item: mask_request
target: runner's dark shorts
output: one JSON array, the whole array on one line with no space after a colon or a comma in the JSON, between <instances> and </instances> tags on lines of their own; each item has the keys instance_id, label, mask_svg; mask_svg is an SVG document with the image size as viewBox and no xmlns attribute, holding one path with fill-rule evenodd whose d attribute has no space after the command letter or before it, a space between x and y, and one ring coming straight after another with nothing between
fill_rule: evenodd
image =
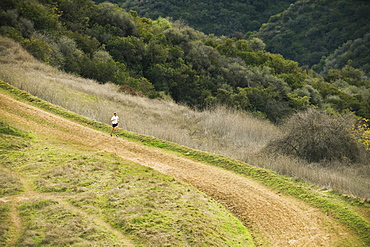
<instances>
[{"instance_id":1,"label":"runner's dark shorts","mask_svg":"<svg viewBox=\"0 0 370 247\"><path fill-rule=\"evenodd\" d=\"M112 127L117 127L118 125L118 123L114 124L112 124Z\"/></svg>"}]
</instances>

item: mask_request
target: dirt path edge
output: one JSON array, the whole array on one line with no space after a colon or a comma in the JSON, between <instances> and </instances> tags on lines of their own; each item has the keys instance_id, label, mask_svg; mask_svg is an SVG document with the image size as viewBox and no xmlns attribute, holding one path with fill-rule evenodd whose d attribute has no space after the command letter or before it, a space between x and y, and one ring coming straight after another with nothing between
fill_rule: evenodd
<instances>
[{"instance_id":1,"label":"dirt path edge","mask_svg":"<svg viewBox=\"0 0 370 247\"><path fill-rule=\"evenodd\" d=\"M147 166L188 183L194 186L221 203L239 218L242 222L267 238L271 246L334 246L341 236L348 234L340 228L327 216L319 211L319 210L297 200L277 193L266 187L252 180L229 171L213 166L197 162L170 154L162 150L145 146L119 138L111 137L106 134L81 125L51 113L17 100L1 92L0 97L0 113L18 124L38 134L48 133L63 140L70 141L115 154L125 159L137 162L142 165ZM24 115L33 116L41 121L32 121ZM24 113L23 117L18 113Z\"/></svg>"}]
</instances>

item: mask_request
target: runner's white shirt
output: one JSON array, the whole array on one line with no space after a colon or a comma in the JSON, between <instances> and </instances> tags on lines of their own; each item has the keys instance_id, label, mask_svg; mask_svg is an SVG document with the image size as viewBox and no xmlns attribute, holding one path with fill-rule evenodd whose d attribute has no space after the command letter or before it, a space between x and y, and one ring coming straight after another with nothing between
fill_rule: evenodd
<instances>
[{"instance_id":1,"label":"runner's white shirt","mask_svg":"<svg viewBox=\"0 0 370 247\"><path fill-rule=\"evenodd\" d=\"M117 124L118 122L119 117L118 116L114 116L110 119L113 120L112 123L113 124Z\"/></svg>"}]
</instances>

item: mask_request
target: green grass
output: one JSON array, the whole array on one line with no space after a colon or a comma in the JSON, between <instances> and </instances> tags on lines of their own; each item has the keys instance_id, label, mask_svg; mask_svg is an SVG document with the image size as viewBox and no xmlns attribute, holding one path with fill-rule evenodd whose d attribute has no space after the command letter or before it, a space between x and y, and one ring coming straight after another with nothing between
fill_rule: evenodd
<instances>
[{"instance_id":1,"label":"green grass","mask_svg":"<svg viewBox=\"0 0 370 247\"><path fill-rule=\"evenodd\" d=\"M41 246L81 246L88 245L92 246L97 245L114 246L118 245L117 237L106 229L97 225L90 219L88 219L82 215L72 211L55 201L46 199L34 199L20 205L19 208L20 214L24 223L21 230L21 237L18 239L17 246Z\"/></svg>"},{"instance_id":2,"label":"green grass","mask_svg":"<svg viewBox=\"0 0 370 247\"><path fill-rule=\"evenodd\" d=\"M138 246L254 246L251 235L246 227L222 206L191 186L178 181L154 170L123 159L111 154L90 149L67 142L61 142L50 137L39 136L20 130L2 119L1 142L10 144L0 147L7 152L1 152L0 185L4 192L0 196L7 199L5 203L0 203L0 241L8 246L14 243L19 246L124 246L120 240L122 236ZM20 214L12 216L22 222L19 232L15 231L16 225L10 220L14 210ZM56 108L58 112L63 109L41 102L47 109ZM79 117L69 112L64 112L72 118L79 119ZM84 119L86 125L91 121Z\"/></svg>"},{"instance_id":3,"label":"green grass","mask_svg":"<svg viewBox=\"0 0 370 247\"><path fill-rule=\"evenodd\" d=\"M24 192L23 186L19 179L14 176L11 174L2 170L0 170L0 197L7 196L15 195L20 193L23 192Z\"/></svg>"},{"instance_id":4,"label":"green grass","mask_svg":"<svg viewBox=\"0 0 370 247\"><path fill-rule=\"evenodd\" d=\"M165 141L152 137L125 131L122 137L147 145L163 149L175 153L180 156L185 156L192 159L224 168L254 179L267 186L281 193L295 197L309 204L318 208L322 211L331 216L357 234L365 246L370 245L370 227L368 211L369 211L369 203L347 198L339 195L320 193L312 189L312 186L290 178L280 176L271 171L255 167L239 161L206 152L202 152L173 143ZM11 93L23 101L28 101L37 106L82 124L104 132L109 131L109 126L105 124L88 119L68 111L60 107L52 105L25 92L16 89L5 83L1 83L0 85L3 90ZM352 205L356 203L356 206L348 207L348 200L350 200Z\"/></svg>"},{"instance_id":5,"label":"green grass","mask_svg":"<svg viewBox=\"0 0 370 247\"><path fill-rule=\"evenodd\" d=\"M250 235L243 225L218 204L190 186L181 183L152 169L138 165L111 155L90 150L81 150L76 146L68 146L61 144L44 147L42 142L38 144L34 143L32 148L22 155L14 155L6 160L6 164L11 164L13 170L20 174L31 183L34 189L47 197L51 195L61 197L75 207L91 215L98 216L128 237L138 246L148 246L150 242L156 246L164 246L172 244L185 247L187 242L199 246L222 246L226 241L235 246L250 246ZM54 201L48 201L44 203L37 200L33 203L20 206L21 214L27 224L21 235L26 237L19 245L27 244L31 239L32 234L27 232L31 229L41 235L33 242L42 241L51 245L58 243L67 244L81 244L85 237L72 235L73 242L66 242L70 235L70 231L62 232L44 231L48 229L58 228L73 229L77 227L70 224L71 212L67 211ZM95 242L104 243L111 238L103 230L87 243L94 245ZM54 220L53 211L64 214L63 221ZM77 215L73 223L81 225L84 220ZM24 213L25 208L35 208L35 212ZM58 242L50 242L54 235L60 236ZM82 228L98 228L89 223ZM198 238L203 235L206 241ZM91 238L88 234L86 238Z\"/></svg>"},{"instance_id":6,"label":"green grass","mask_svg":"<svg viewBox=\"0 0 370 247\"><path fill-rule=\"evenodd\" d=\"M11 225L10 212L11 208L10 205L0 202L0 243L7 243L12 237L12 230Z\"/></svg>"},{"instance_id":7,"label":"green grass","mask_svg":"<svg viewBox=\"0 0 370 247\"><path fill-rule=\"evenodd\" d=\"M28 135L29 134L25 132L15 128L9 125L7 122L0 120L0 133L2 134L14 136L19 137L27 137Z\"/></svg>"},{"instance_id":8,"label":"green grass","mask_svg":"<svg viewBox=\"0 0 370 247\"><path fill-rule=\"evenodd\" d=\"M0 119L0 159L4 165L5 161L5 157L9 154L11 156L14 151L22 151L26 149L30 144L30 140L31 136L30 133L23 131L12 126L5 121ZM18 194L25 191L21 182L16 176L0 165L0 196L9 196Z\"/></svg>"}]
</instances>

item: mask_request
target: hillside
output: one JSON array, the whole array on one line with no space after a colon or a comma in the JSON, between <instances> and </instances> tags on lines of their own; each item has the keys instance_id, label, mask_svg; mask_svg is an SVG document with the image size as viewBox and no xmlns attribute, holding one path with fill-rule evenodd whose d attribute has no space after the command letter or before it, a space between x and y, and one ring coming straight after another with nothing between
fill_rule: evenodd
<instances>
[{"instance_id":1,"label":"hillside","mask_svg":"<svg viewBox=\"0 0 370 247\"><path fill-rule=\"evenodd\" d=\"M366 131L366 121L361 125L356 134L352 130L353 119L332 119L327 126L322 124L329 119L321 119L315 128L306 125L299 130L295 121L291 126L287 126L289 130L294 129L298 133L305 133L297 139L307 140L319 138L320 142L313 143L315 148L324 146L325 153L334 153L338 151L338 144L348 148L335 157L333 161L310 162L280 153L271 153L265 149L267 145L282 136L285 131L281 128L250 114L221 107L198 111L170 100L149 99L144 97L134 96L122 92L120 87L109 83L104 84L67 74L38 61L12 40L0 38L0 78L36 96L96 121L105 122L111 117L112 112L118 112L123 119L123 128L133 132L147 135L196 149L219 154L275 171L281 174L293 177L316 184L323 188L335 190L359 198L370 198L370 177L367 159L362 163L347 162L350 158L341 159L346 151L350 151L351 157L355 152L354 135L360 136L362 141L369 148L368 139L370 132ZM349 139L338 140L338 131L341 127L350 125ZM324 131L334 131L334 135L328 135L330 143L323 141L321 131L311 132L319 127ZM302 123L312 124L311 120ZM317 152L322 153L320 147ZM309 148L315 153L315 149ZM332 140L336 141L333 146Z\"/></svg>"},{"instance_id":2,"label":"hillside","mask_svg":"<svg viewBox=\"0 0 370 247\"><path fill-rule=\"evenodd\" d=\"M365 0L347 1L340 0L332 1L327 1L301 0L293 4L286 10L278 14L271 17L268 23L264 24L258 32L258 36L265 41L267 50L271 52L281 54L286 58L291 59L298 62L302 65L313 66L318 72L327 72L329 68L340 69L346 65L350 65L364 71L369 75L370 71L369 62L369 53L370 49L369 42L370 27L368 15L370 11L370 2Z\"/></svg>"},{"instance_id":3,"label":"hillside","mask_svg":"<svg viewBox=\"0 0 370 247\"><path fill-rule=\"evenodd\" d=\"M239 246L253 246L250 236L244 227L212 200L208 199L191 187L179 182L183 181L192 185L223 205L254 231L255 242L267 246L301 246L307 243L323 246L362 246L361 241L325 214L306 204L267 188L246 177L157 148L145 146L125 138L112 138L106 133L98 131L33 106L28 102L21 102L15 98L32 99L26 94L10 88L2 82L0 108L2 121L7 123L1 132L3 162L1 166L2 180L1 210L2 218L1 239L10 246L16 243L20 245L31 244L101 244L129 246L160 246L177 243L176 246L189 245L222 246L226 245ZM35 103L42 103L46 109L63 112L61 108L51 106L33 97ZM12 126L28 131L19 131ZM155 169L167 175L160 175Z\"/></svg>"},{"instance_id":4,"label":"hillside","mask_svg":"<svg viewBox=\"0 0 370 247\"><path fill-rule=\"evenodd\" d=\"M137 1L111 0L110 2L115 3L125 9L137 11L140 16L150 18L154 20L160 17L170 17L174 20L182 20L194 28L207 34L214 34L218 36L230 36L237 35L242 36L248 32L257 31L263 23L267 22L270 16L280 13L287 8L290 4L295 2L295 0L271 1L272 0L248 1L233 0L225 1L216 0L208 1L148 1ZM102 0L95 0L96 3L102 3Z\"/></svg>"},{"instance_id":5,"label":"hillside","mask_svg":"<svg viewBox=\"0 0 370 247\"><path fill-rule=\"evenodd\" d=\"M2 163L0 167L1 175L1 222L0 241L8 246L43 245L59 245L158 246L173 244L177 246L205 244L211 246L221 246L228 244L235 246L253 246L250 234L239 222L222 207L192 187L148 168L155 163L161 164L156 159L171 159L170 155L118 138L112 139L107 135L16 100L2 90L0 106L2 126L1 137ZM23 133L12 126L23 129ZM199 240L198 235L206 237Z\"/></svg>"},{"instance_id":6,"label":"hillside","mask_svg":"<svg viewBox=\"0 0 370 247\"><path fill-rule=\"evenodd\" d=\"M2 130L1 142L9 153L1 152L5 156L4 179L1 183L5 193L21 194L0 199L15 204L3 206L5 225L20 224L15 205L25 198L56 194L59 198L47 197L45 201L36 201L20 207L27 220L51 211L55 208L66 215L57 221L63 226L46 235L66 236L65 228L74 227L61 219L71 219L76 212L83 217L73 220L81 230L92 229L79 236L86 237L91 241L107 238L132 240L130 235L144 227L153 226L148 238L155 238L162 234L166 224L174 224L164 215L186 215L186 221L177 221L185 232L188 222L196 222L202 232L191 230L196 236L194 241L202 240L198 234L225 234L234 240L239 238L239 232L230 233L230 224L235 225L244 235L248 232L239 223L226 215L222 222L228 218L235 223L228 223L226 229L213 227L215 223L203 219L205 215L222 213L210 213L208 205L199 215L192 210L201 206L197 200L194 208L189 200L195 196L186 197L194 221L190 219L183 207L174 207L172 202L184 204L178 196L180 190L169 186L166 182L174 182L173 176L195 186L222 204L251 230L256 244L266 245L271 237L299 246L309 238L330 246L330 241L338 242L338 246L366 246L369 240L368 204L317 188L311 184L297 182L297 176L303 175L304 179L323 178L323 187L330 185L349 194L356 193L359 197L368 198L369 192L368 166L342 167L338 170L305 163L299 164L285 157L274 156L272 160L258 152L280 131L270 123L243 114L217 109L199 112L176 104L172 101L156 100L132 96L119 92L119 87L111 84L102 84L61 72L36 60L13 41L1 38L0 78L18 87L33 93L37 98L2 83L1 108ZM110 128L105 123L113 111L118 111L124 120L120 127L149 135L136 134L130 131L121 131L122 138L110 138L107 132ZM138 209L135 205L144 200L149 201L146 208L153 214L133 214L125 221L119 221L120 216L108 221L104 215L118 210L117 214L124 215ZM182 143L195 148L223 154L242 160L247 158L253 164L273 169L286 174L293 174L292 178L279 176L270 171L258 168L236 160L178 145L172 142ZM128 209L111 209L120 200L121 191L125 197L131 192L142 197L127 202ZM171 176L155 180L156 173L131 163L127 160L154 168ZM42 232L33 241L40 241L44 233L31 220L27 226ZM50 101L88 117L82 117L39 99ZM50 212L48 217L41 217L42 226L49 225L54 216ZM328 233L320 224L321 220L333 222ZM85 195L80 200L67 202L62 199L77 195ZM304 231L325 231L327 235L312 235ZM168 204L163 205L163 200L155 201L156 195L162 199L169 195ZM308 224L312 227L302 229L303 233L295 233L296 229ZM96 222L83 226L85 216ZM140 231L142 239L132 241L142 241L148 237L146 231ZM17 166L18 177L11 173L12 166ZM28 102L34 106L18 102L12 97ZM157 241L166 241L173 232ZM126 166L135 167L134 174L125 172L132 170ZM282 221L283 230L275 228ZM324 219L315 213L325 212ZM150 136L158 136L171 142L161 140ZM200 172L196 174L189 172L190 168ZM110 196L101 196L104 191L108 191ZM116 224L123 232L114 231ZM301 240L294 238L305 233ZM213 177L207 177L213 172L218 173ZM56 240L68 241L63 236ZM31 208L41 208L34 213ZM9 214L13 216L12 220L5 216ZM27 231L30 237L35 231ZM156 221L163 216L166 220ZM270 240L273 247L276 240ZM288 240L290 233L294 237ZM71 241L83 241L75 238ZM7 228L1 232L9 232ZM168 211L162 208L168 206Z\"/></svg>"},{"instance_id":7,"label":"hillside","mask_svg":"<svg viewBox=\"0 0 370 247\"><path fill-rule=\"evenodd\" d=\"M318 72L325 74L330 68L341 69L347 64L362 70L369 76L370 71L369 62L369 38L370 28L367 14L370 10L370 4L367 0L346 1L342 0L328 1L309 1L305 0L285 1L229 1L225 2L214 0L203 3L192 1L134 1L112 0L110 2L115 3L128 10L133 10L138 12L140 16L155 19L159 17L170 17L174 20L180 20L207 34L223 35L239 39L257 36L265 42L267 51L283 55L285 58L299 62L301 66L313 68ZM105 1L94 1L100 3Z\"/></svg>"},{"instance_id":8,"label":"hillside","mask_svg":"<svg viewBox=\"0 0 370 247\"><path fill-rule=\"evenodd\" d=\"M343 113L350 111L363 118L370 118L370 82L363 71L349 65L335 69L327 68L326 76L321 76L310 70L304 69L296 62L285 58L279 54L273 54L264 50L266 44L260 39L255 37L248 40L207 35L178 21L173 22L165 18L152 19L141 17L134 11L129 12L109 2L105 2L97 5L92 1L62 0L49 1L33 0L10 0L0 3L0 34L18 42L36 58L61 70L104 83L113 83L120 86L122 92L160 99L173 99L175 102L199 109L205 109L221 105L245 112L249 112L275 123L280 123L290 117L296 112L313 108L323 111ZM348 48L345 48L329 59L328 64L335 64L337 60ZM354 45L349 44L350 50L357 48L360 52L364 39Z\"/></svg>"}]
</instances>

